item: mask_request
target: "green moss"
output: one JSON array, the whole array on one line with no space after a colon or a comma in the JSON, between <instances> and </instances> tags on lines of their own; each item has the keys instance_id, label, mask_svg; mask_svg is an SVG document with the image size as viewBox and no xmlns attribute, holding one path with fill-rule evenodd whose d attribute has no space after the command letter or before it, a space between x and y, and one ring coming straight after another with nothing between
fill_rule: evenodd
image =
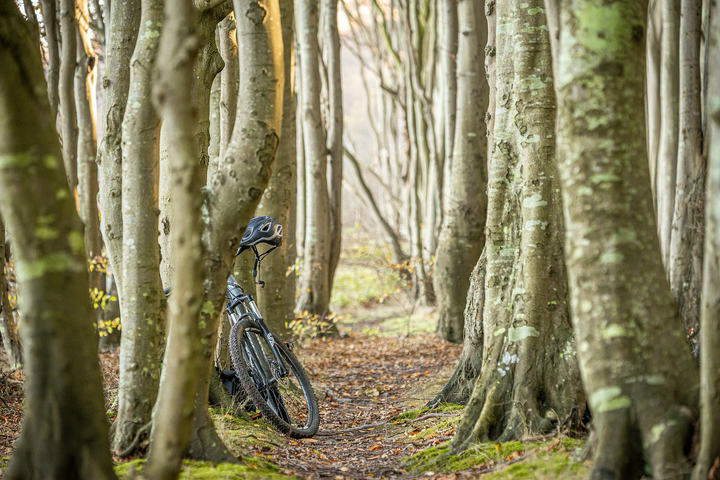
<instances>
[{"instance_id":1,"label":"green moss","mask_svg":"<svg viewBox=\"0 0 720 480\"><path fill-rule=\"evenodd\" d=\"M580 451L584 442L574 439L563 439L559 441L550 438L547 442L529 442L483 443L477 444L458 455L448 455L449 442L420 451L407 458L405 465L407 469L416 474L431 472L454 472L473 469L488 474L482 478L505 479L530 479L545 478L578 479L585 478L589 472L589 466L578 461Z\"/></svg>"},{"instance_id":2,"label":"green moss","mask_svg":"<svg viewBox=\"0 0 720 480\"><path fill-rule=\"evenodd\" d=\"M195 461L183 461L179 478L183 480L200 480L247 479L276 479L295 478L278 473L277 468L265 460L248 457L242 457L239 464L203 462ZM145 460L134 460L129 462L115 466L115 472L120 479L131 479L142 470Z\"/></svg>"}]
</instances>

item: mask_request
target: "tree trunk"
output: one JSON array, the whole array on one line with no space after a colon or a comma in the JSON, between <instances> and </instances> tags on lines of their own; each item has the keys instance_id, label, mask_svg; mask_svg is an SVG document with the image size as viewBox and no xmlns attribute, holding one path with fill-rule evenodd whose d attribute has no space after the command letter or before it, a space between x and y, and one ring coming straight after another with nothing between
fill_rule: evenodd
<instances>
[{"instance_id":1,"label":"tree trunk","mask_svg":"<svg viewBox=\"0 0 720 480\"><path fill-rule=\"evenodd\" d=\"M697 376L666 278L657 241L648 169L643 97L645 68L646 1L617 0L598 5L594 0L577 0L570 4L562 1L558 90L558 152L567 227L567 256L573 317L578 345L578 355L598 437L590 479L645 477L646 461L654 478L686 478L690 467L686 457L697 401ZM600 10L604 21L598 21Z\"/></svg>"},{"instance_id":2,"label":"tree trunk","mask_svg":"<svg viewBox=\"0 0 720 480\"><path fill-rule=\"evenodd\" d=\"M340 41L337 18L338 10L338 0L322 0L320 6L323 17L323 51L324 63L327 70L327 117L325 121L327 132L327 137L329 205L330 215L329 220L330 244L328 276L328 296L332 288L334 277L341 251L342 225L342 214L343 148L342 142L343 134L343 111L341 82Z\"/></svg>"},{"instance_id":3,"label":"tree trunk","mask_svg":"<svg viewBox=\"0 0 720 480\"><path fill-rule=\"evenodd\" d=\"M202 226L200 209L202 201L201 188L207 178L197 160L197 154L193 138L196 111L192 104L191 93L194 62L198 52L196 13L191 0L165 4L164 29L158 53L154 90L154 99L169 140L169 158L174 196L172 201L175 245L173 253L176 257L172 280L173 292L169 300L168 319L169 330L157 403L154 409L148 462L145 473L149 478L170 480L177 478L191 432L196 392L200 381L201 338L198 320L202 304L204 271L204 251L201 239Z\"/></svg>"},{"instance_id":4,"label":"tree trunk","mask_svg":"<svg viewBox=\"0 0 720 480\"><path fill-rule=\"evenodd\" d=\"M66 175L70 191L74 194L77 182L77 168L76 164L77 140L75 105L73 93L74 77L76 66L77 29L75 0L60 0L60 25L62 37L62 55L59 78L59 93L61 124L62 149Z\"/></svg>"},{"instance_id":5,"label":"tree trunk","mask_svg":"<svg viewBox=\"0 0 720 480\"><path fill-rule=\"evenodd\" d=\"M295 310L301 312L305 311L322 316L327 313L330 296L330 266L331 236L329 221L331 215L329 201L327 173L327 152L325 131L322 123L320 101L321 86L320 82L318 56L318 2L307 0L295 0L295 10L298 22L297 26L299 53L302 60L300 71L301 80L300 113L303 123L302 127L304 140L305 160L305 233L302 270L298 285L299 290Z\"/></svg>"},{"instance_id":6,"label":"tree trunk","mask_svg":"<svg viewBox=\"0 0 720 480\"><path fill-rule=\"evenodd\" d=\"M231 139L237 110L238 90L239 86L238 81L238 50L235 18L233 13L220 22L218 28L220 39L218 48L225 65L221 73L220 127L220 158L224 158L224 153ZM207 178L212 178L210 174Z\"/></svg>"},{"instance_id":7,"label":"tree trunk","mask_svg":"<svg viewBox=\"0 0 720 480\"><path fill-rule=\"evenodd\" d=\"M142 13L138 40L130 65L130 87L126 110L122 125L122 190L123 254L121 296L122 322L122 347L120 357L120 374L118 412L113 428L113 450L128 455L134 452L127 451L138 433L150 420L157 393L164 340L165 321L164 316L165 297L159 272L160 251L157 239L159 166L158 147L160 122L151 103L152 74L156 59L163 16L163 0L142 0Z\"/></svg>"},{"instance_id":8,"label":"tree trunk","mask_svg":"<svg viewBox=\"0 0 720 480\"><path fill-rule=\"evenodd\" d=\"M201 168L201 175L206 181L209 164L210 126L210 95L214 79L224 66L215 41L215 33L217 25L230 11L230 3L226 2L220 4L214 3L203 5L203 9L196 12L198 29L199 52L193 67L192 100L197 114L193 137L195 141L197 160ZM169 181L171 174L167 169L169 162L167 154L170 147L167 143L167 134L161 134L161 152L160 213L161 275L164 282L168 282L174 272L175 250L173 235L173 225L176 220L172 216L172 207L174 187Z\"/></svg>"},{"instance_id":9,"label":"tree trunk","mask_svg":"<svg viewBox=\"0 0 720 480\"><path fill-rule=\"evenodd\" d=\"M443 176L439 180L443 196L441 206L443 210L443 222L446 211L449 211L449 174L452 165L454 138L456 125L456 115L458 88L457 68L458 58L457 60L459 39L458 12L458 0L442 0L440 11L441 32L439 49L444 88L443 93L445 120L443 128L444 134L444 145L445 155L442 172ZM481 78L484 78L484 72L482 72ZM477 20L483 21L482 17Z\"/></svg>"},{"instance_id":10,"label":"tree trunk","mask_svg":"<svg viewBox=\"0 0 720 480\"><path fill-rule=\"evenodd\" d=\"M677 158L677 175L674 214L670 247L669 275L671 288L686 330L694 337L698 329L702 288L704 217L703 209L705 178L705 163L702 155L700 44L701 34L701 0L685 0L682 5L680 45L681 53L680 66L679 105L680 119L679 130L680 134Z\"/></svg>"},{"instance_id":11,"label":"tree trunk","mask_svg":"<svg viewBox=\"0 0 720 480\"><path fill-rule=\"evenodd\" d=\"M76 0L78 28L77 39L77 63L74 80L74 96L78 130L77 147L78 211L85 226L84 240L87 258L91 261L100 256L102 248L97 204L98 198L98 171L96 162L97 140L95 109L96 90L95 85L96 59L89 34L90 22L87 0ZM104 291L103 274L97 269L93 268L90 272L90 290Z\"/></svg>"},{"instance_id":12,"label":"tree trunk","mask_svg":"<svg viewBox=\"0 0 720 480\"><path fill-rule=\"evenodd\" d=\"M649 162L651 183L654 199L656 199L657 187L657 176L659 145L661 134L661 108L662 102L660 86L661 72L662 13L661 0L650 0L649 5L648 28L646 47L647 59L646 102Z\"/></svg>"},{"instance_id":13,"label":"tree trunk","mask_svg":"<svg viewBox=\"0 0 720 480\"><path fill-rule=\"evenodd\" d=\"M675 201L679 132L679 44L680 10L681 0L662 0L662 46L660 87L661 91L661 132L657 166L657 223L663 260L666 270L669 270L670 252L670 245L672 233L672 223Z\"/></svg>"},{"instance_id":14,"label":"tree trunk","mask_svg":"<svg viewBox=\"0 0 720 480\"><path fill-rule=\"evenodd\" d=\"M497 18L496 99L492 156L489 170L486 251L487 256L482 329L484 333L482 368L451 447L456 452L465 449L475 440L509 441L533 433L551 431L554 423L566 420L574 410L583 410L585 404L567 302L567 280L563 255L564 230L554 150L555 110L550 43L542 1L515 0L495 4Z\"/></svg>"},{"instance_id":15,"label":"tree trunk","mask_svg":"<svg viewBox=\"0 0 720 480\"><path fill-rule=\"evenodd\" d=\"M483 17L483 4L478 5L472 0L461 0L458 5L460 24L459 28L457 109L453 158L448 193L448 208L444 215L435 262L433 279L438 309L438 331L442 339L456 343L462 343L464 323L463 312L473 266L477 263L484 241L484 231L487 203L485 192L487 180L487 149L484 118L488 103L488 89L483 70L484 52L480 47L487 42L487 25Z\"/></svg>"},{"instance_id":16,"label":"tree trunk","mask_svg":"<svg viewBox=\"0 0 720 480\"><path fill-rule=\"evenodd\" d=\"M705 247L702 300L700 314L702 344L700 350L700 448L695 469L693 473L693 480L703 480L711 478L709 473L720 456L720 348L720 293L717 288L720 283L720 55L720 11L717 2L712 2L710 14L708 65L708 88L707 137L709 141L708 169L707 174Z\"/></svg>"},{"instance_id":17,"label":"tree trunk","mask_svg":"<svg viewBox=\"0 0 720 480\"><path fill-rule=\"evenodd\" d=\"M57 0L40 0L48 52L47 81L48 96L50 105L52 118L57 119L59 100L59 89L60 61L59 42L57 28Z\"/></svg>"},{"instance_id":18,"label":"tree trunk","mask_svg":"<svg viewBox=\"0 0 720 480\"><path fill-rule=\"evenodd\" d=\"M485 283L487 267L487 259L484 250L470 275L469 286L464 314L464 323L463 346L457 365L453 373L441 390L427 406L432 408L443 402L459 404L466 404L469 399L481 370L484 338L483 327L483 313L485 302Z\"/></svg>"},{"instance_id":19,"label":"tree trunk","mask_svg":"<svg viewBox=\"0 0 720 480\"><path fill-rule=\"evenodd\" d=\"M18 329L14 317L13 312L9 304L7 276L5 270L6 249L5 234L5 227L4 222L0 218L0 262L2 262L2 275L0 275L0 337L4 349L6 353L9 366L11 370L22 368L22 353L20 341L18 337Z\"/></svg>"},{"instance_id":20,"label":"tree trunk","mask_svg":"<svg viewBox=\"0 0 720 480\"><path fill-rule=\"evenodd\" d=\"M26 348L24 422L4 479L115 479L109 453L100 372L87 287L88 283L82 229L63 170L62 157L46 92L46 85L32 32L19 13L14 2L0 2L0 63L4 66L0 79L0 116L3 126L0 130L0 211L14 240L17 280L21 292L20 307L23 312L22 338Z\"/></svg>"},{"instance_id":21,"label":"tree trunk","mask_svg":"<svg viewBox=\"0 0 720 480\"><path fill-rule=\"evenodd\" d=\"M207 410L207 402L214 349L224 300L227 276L231 271L234 250L268 183L280 135L284 87L282 34L278 0L235 0L238 42L244 53L240 69L240 89L238 101L244 108L238 110L232 139L205 193L208 220L203 240L207 249L205 261L206 275L204 302L201 312L201 329L203 352L201 369L202 379L196 395L195 418L187 454L192 458L216 461L232 461L233 457L224 446L213 426Z\"/></svg>"},{"instance_id":22,"label":"tree trunk","mask_svg":"<svg viewBox=\"0 0 720 480\"><path fill-rule=\"evenodd\" d=\"M262 267L262 277L266 283L265 288L257 290L259 307L270 329L284 338L289 332L287 325L293 318L293 303L294 295L288 296L288 278L294 280L294 276L287 275L287 264L288 248L293 242L287 227L290 214L292 191L295 187L296 140L295 135L295 97L291 80L293 78L292 61L294 55L293 40L294 7L292 1L285 1L280 4L280 12L283 32L284 76L287 80L284 87L283 100L282 133L270 181L258 207L258 213L276 218L285 229L282 246L264 261Z\"/></svg>"},{"instance_id":23,"label":"tree trunk","mask_svg":"<svg viewBox=\"0 0 720 480\"><path fill-rule=\"evenodd\" d=\"M130 60L136 43L140 21L140 0L128 0L115 3L111 9L109 23L112 34L108 35L105 52L105 72L102 82L104 131L98 151L98 162L100 181L100 193L98 197L100 204L102 231L104 243L119 293L123 282L122 273L122 243L123 239L122 220L122 124L125 113L128 95L130 78Z\"/></svg>"}]
</instances>

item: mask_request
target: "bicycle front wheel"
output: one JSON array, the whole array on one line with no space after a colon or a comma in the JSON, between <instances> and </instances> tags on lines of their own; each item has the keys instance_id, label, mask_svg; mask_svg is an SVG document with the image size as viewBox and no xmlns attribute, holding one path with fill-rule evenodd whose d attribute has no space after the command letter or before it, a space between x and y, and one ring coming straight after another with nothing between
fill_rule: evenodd
<instances>
[{"instance_id":1,"label":"bicycle front wheel","mask_svg":"<svg viewBox=\"0 0 720 480\"><path fill-rule=\"evenodd\" d=\"M315 395L304 371L294 355L283 342L273 340L279 352L283 369L278 363L271 351L266 339L257 323L252 320L244 320L233 325L230 336L230 354L237 375L246 393L257 409L278 431L291 437L298 438L312 437L317 432L319 424L319 413Z\"/></svg>"}]
</instances>

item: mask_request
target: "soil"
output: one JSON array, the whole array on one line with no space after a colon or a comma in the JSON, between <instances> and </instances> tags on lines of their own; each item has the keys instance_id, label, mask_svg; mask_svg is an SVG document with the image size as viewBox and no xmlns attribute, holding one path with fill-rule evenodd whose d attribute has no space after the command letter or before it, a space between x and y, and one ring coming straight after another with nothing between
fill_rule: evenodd
<instances>
[{"instance_id":1,"label":"soil","mask_svg":"<svg viewBox=\"0 0 720 480\"><path fill-rule=\"evenodd\" d=\"M446 440L452 432L448 431L415 441L409 441L406 430L391 421L407 410L422 408L433 396L449 376L459 354L460 346L440 341L436 335L415 335L408 337L363 336L351 334L348 338L336 340L313 340L300 352L300 358L318 395L321 415L321 428L316 438L297 441L291 440L283 447L269 453L275 457L273 461L289 473L304 478L394 478L410 476L404 468L403 459L418 450ZM427 418L430 421L440 421L459 413L449 413Z\"/></svg>"}]
</instances>

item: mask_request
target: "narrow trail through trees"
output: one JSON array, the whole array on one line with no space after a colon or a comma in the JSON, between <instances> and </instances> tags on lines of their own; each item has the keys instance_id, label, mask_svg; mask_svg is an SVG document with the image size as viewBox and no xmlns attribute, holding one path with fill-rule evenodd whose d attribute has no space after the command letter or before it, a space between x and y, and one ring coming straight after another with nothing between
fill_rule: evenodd
<instances>
[{"instance_id":1,"label":"narrow trail through trees","mask_svg":"<svg viewBox=\"0 0 720 480\"><path fill-rule=\"evenodd\" d=\"M265 453L273 457L271 461L287 471L303 478L396 478L410 475L403 469L402 459L419 450L446 440L455 431L438 431L429 438L410 439L405 428L399 428L389 420L409 410L422 408L433 396L452 371L462 346L440 341L437 335L415 335L408 337L352 336L337 340L314 340L300 352L300 359L307 371L317 393L321 412L321 427L317 437L307 440L291 440L284 446ZM454 413L437 414L439 422Z\"/></svg>"}]
</instances>

